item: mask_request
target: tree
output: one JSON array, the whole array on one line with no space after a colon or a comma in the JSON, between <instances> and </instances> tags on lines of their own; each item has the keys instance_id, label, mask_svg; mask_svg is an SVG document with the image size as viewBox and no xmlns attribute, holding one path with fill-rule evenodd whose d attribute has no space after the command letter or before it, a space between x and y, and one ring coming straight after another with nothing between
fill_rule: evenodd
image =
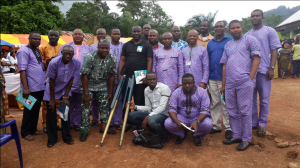
<instances>
[{"instance_id":1,"label":"tree","mask_svg":"<svg viewBox=\"0 0 300 168\"><path fill-rule=\"evenodd\" d=\"M242 33L245 34L246 33L253 28L251 21L251 19L249 18L242 18L241 24L242 26Z\"/></svg>"},{"instance_id":2,"label":"tree","mask_svg":"<svg viewBox=\"0 0 300 168\"><path fill-rule=\"evenodd\" d=\"M266 16L265 15L263 22L264 20L264 24L273 28L280 24L283 20L283 18L282 20L283 15L279 15L269 14Z\"/></svg>"},{"instance_id":3,"label":"tree","mask_svg":"<svg viewBox=\"0 0 300 168\"><path fill-rule=\"evenodd\" d=\"M117 7L120 8L124 15L125 12L130 12L132 16L132 19L139 19L141 15L141 10L143 7L143 5L141 1L139 0L118 0L121 2L117 4Z\"/></svg>"},{"instance_id":4,"label":"tree","mask_svg":"<svg viewBox=\"0 0 300 168\"><path fill-rule=\"evenodd\" d=\"M188 20L185 26L183 26L190 29L194 29L198 31L199 33L200 31L200 23L205 20L209 22L210 26L210 28L209 33L213 35L215 34L214 31L213 26L214 28L215 18L216 16L218 11L217 11L213 13L211 13L211 12L206 15L202 14L196 15L189 19Z\"/></svg>"},{"instance_id":5,"label":"tree","mask_svg":"<svg viewBox=\"0 0 300 168\"><path fill-rule=\"evenodd\" d=\"M63 15L60 11L58 6L52 4L50 0L41 1L31 0L26 1L21 1L17 4L12 3L11 2L12 6L1 6L0 14L1 16L0 20L1 22L0 28L2 33L7 34L28 34L32 31L36 31L42 34L47 34L50 29L58 29L62 25L63 21Z\"/></svg>"},{"instance_id":6,"label":"tree","mask_svg":"<svg viewBox=\"0 0 300 168\"><path fill-rule=\"evenodd\" d=\"M156 0L151 0L153 1L147 1L143 2L142 14L140 14L144 17L148 17L152 18L152 21L158 23L158 24L164 22L168 22L172 21L171 17L166 14L163 10L160 5L156 3Z\"/></svg>"}]
</instances>

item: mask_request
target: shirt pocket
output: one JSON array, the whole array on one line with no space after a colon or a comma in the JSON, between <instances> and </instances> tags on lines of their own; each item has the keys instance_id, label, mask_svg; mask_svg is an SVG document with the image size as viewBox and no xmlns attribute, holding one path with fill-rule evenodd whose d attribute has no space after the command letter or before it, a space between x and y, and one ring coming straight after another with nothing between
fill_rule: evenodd
<instances>
[{"instance_id":1,"label":"shirt pocket","mask_svg":"<svg viewBox=\"0 0 300 168\"><path fill-rule=\"evenodd\" d=\"M168 63L168 67L173 69L177 69L178 57L178 55L170 57L167 59L169 60Z\"/></svg>"},{"instance_id":2,"label":"shirt pocket","mask_svg":"<svg viewBox=\"0 0 300 168\"><path fill-rule=\"evenodd\" d=\"M168 68L168 62L166 56L162 55L157 55L157 67L158 71L166 71Z\"/></svg>"}]
</instances>

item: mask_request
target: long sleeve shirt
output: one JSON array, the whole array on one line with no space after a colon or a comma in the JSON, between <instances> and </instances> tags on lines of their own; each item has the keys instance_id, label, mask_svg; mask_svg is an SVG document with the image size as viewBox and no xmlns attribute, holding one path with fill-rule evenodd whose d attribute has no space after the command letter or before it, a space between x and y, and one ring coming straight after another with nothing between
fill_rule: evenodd
<instances>
[{"instance_id":1,"label":"long sleeve shirt","mask_svg":"<svg viewBox=\"0 0 300 168\"><path fill-rule=\"evenodd\" d=\"M151 116L161 114L168 116L170 116L168 114L169 102L171 94L171 91L168 86L162 83L158 82L156 86L153 91L151 90L149 86L145 89L144 93L145 97L145 106L138 106L136 107L138 111L142 111L151 113L148 115Z\"/></svg>"}]
</instances>

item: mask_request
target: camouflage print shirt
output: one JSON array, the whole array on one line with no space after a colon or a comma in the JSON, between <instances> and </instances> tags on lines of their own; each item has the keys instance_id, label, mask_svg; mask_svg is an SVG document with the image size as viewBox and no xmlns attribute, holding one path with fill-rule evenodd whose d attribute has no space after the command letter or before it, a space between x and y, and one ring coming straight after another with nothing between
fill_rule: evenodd
<instances>
[{"instance_id":1,"label":"camouflage print shirt","mask_svg":"<svg viewBox=\"0 0 300 168\"><path fill-rule=\"evenodd\" d=\"M117 74L116 67L116 60L114 56L110 53L107 55L105 59L101 59L97 54L98 50L96 50L84 56L84 59L80 75L88 75L88 87L89 91L106 91L108 90L107 83L108 76ZM83 91L82 80L80 83L80 90Z\"/></svg>"}]
</instances>

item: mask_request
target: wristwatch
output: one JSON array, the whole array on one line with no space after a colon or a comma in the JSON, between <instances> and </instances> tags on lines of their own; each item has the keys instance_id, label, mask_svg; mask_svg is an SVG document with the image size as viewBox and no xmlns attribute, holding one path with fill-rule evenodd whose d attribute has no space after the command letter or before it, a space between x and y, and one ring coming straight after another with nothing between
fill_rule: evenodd
<instances>
[{"instance_id":1,"label":"wristwatch","mask_svg":"<svg viewBox=\"0 0 300 168\"><path fill-rule=\"evenodd\" d=\"M201 120L196 119L196 120L198 123L199 125L200 121Z\"/></svg>"},{"instance_id":2,"label":"wristwatch","mask_svg":"<svg viewBox=\"0 0 300 168\"><path fill-rule=\"evenodd\" d=\"M268 68L272 68L274 71L275 67L276 66L272 66Z\"/></svg>"},{"instance_id":3,"label":"wristwatch","mask_svg":"<svg viewBox=\"0 0 300 168\"><path fill-rule=\"evenodd\" d=\"M89 94L87 93L85 93L84 96L89 96Z\"/></svg>"}]
</instances>

